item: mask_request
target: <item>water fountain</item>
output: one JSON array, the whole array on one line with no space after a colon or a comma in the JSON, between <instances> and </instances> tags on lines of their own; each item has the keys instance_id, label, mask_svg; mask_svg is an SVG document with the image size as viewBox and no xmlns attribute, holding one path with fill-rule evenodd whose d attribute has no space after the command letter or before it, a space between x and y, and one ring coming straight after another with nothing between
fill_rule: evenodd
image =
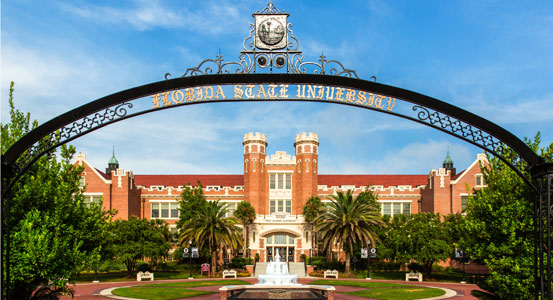
<instances>
[{"instance_id":1,"label":"water fountain","mask_svg":"<svg viewBox=\"0 0 553 300\"><path fill-rule=\"evenodd\" d=\"M269 263L266 269L266 274L259 275L258 278L259 283L256 285L290 285L294 284L297 285L297 275L293 274L289 274L288 269L287 263L280 261L279 251L277 249L274 261L270 262Z\"/></svg>"},{"instance_id":2,"label":"water fountain","mask_svg":"<svg viewBox=\"0 0 553 300\"><path fill-rule=\"evenodd\" d=\"M335 287L327 286L307 285L297 284L298 277L294 274L289 274L287 262L281 262L279 254L277 250L274 261L270 262L266 269L266 273L258 276L258 283L253 285L231 286L225 286L219 289L220 291L222 300L257 299L300 299L323 300L323 299L334 300Z\"/></svg>"}]
</instances>

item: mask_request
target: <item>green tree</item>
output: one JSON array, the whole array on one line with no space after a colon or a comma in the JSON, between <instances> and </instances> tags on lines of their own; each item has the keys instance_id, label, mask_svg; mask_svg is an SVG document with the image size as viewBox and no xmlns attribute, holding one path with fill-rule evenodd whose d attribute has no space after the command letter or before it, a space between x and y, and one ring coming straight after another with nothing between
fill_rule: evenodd
<instances>
[{"instance_id":1,"label":"green tree","mask_svg":"<svg viewBox=\"0 0 553 300\"><path fill-rule=\"evenodd\" d=\"M370 240L374 246L379 239L376 232L383 224L374 195L371 191L363 192L354 198L352 190L349 190L345 193L340 191L330 197L331 202L326 207L325 211L315 220L317 232L321 234L324 249L329 251L338 244L342 246L346 255L345 270L346 274L350 272L350 262L353 249L356 244L366 245Z\"/></svg>"},{"instance_id":2,"label":"green tree","mask_svg":"<svg viewBox=\"0 0 553 300\"><path fill-rule=\"evenodd\" d=\"M489 168L483 167L482 172L487 183L487 188L474 191L474 195L469 197L466 212L466 221L467 236L461 242L469 254L471 259L487 265L490 271L490 275L487 280L487 285L491 291L503 299L529 299L533 298L534 279L533 274L533 251L534 247L533 238L533 200L534 194L521 178L504 163L497 158L489 157ZM540 134L531 141L526 141L530 148L537 152L549 162L553 161L553 143L546 148L538 149L540 144ZM519 170L526 170L524 163L506 147L499 153L513 164L520 164ZM529 174L524 172L525 177L530 178Z\"/></svg>"},{"instance_id":3,"label":"green tree","mask_svg":"<svg viewBox=\"0 0 553 300\"><path fill-rule=\"evenodd\" d=\"M177 228L182 228L184 223L191 219L195 216L197 211L205 204L206 200L203 191L203 187L198 180L197 186L193 187L188 184L184 189L180 196L181 196L181 201L179 201L179 207L180 211L179 220L177 224Z\"/></svg>"},{"instance_id":4,"label":"green tree","mask_svg":"<svg viewBox=\"0 0 553 300\"><path fill-rule=\"evenodd\" d=\"M79 186L82 169L71 162L76 149L71 146L62 146L59 155L53 151L37 160L23 176L10 189L2 200L10 199L9 219L2 217L2 228L10 227L10 279L2 289L3 297L8 290L12 299L55 299L63 293L72 293L66 283L88 265L91 258L97 256L100 237L106 223L107 213L98 206L88 206L83 203L84 198ZM2 155L19 139L38 125L36 121L31 122L30 115L17 110L14 105L12 81L9 96L10 122L1 125L1 143ZM5 245L7 235L3 232L2 241ZM5 264L1 271L7 270Z\"/></svg>"},{"instance_id":5,"label":"green tree","mask_svg":"<svg viewBox=\"0 0 553 300\"><path fill-rule=\"evenodd\" d=\"M311 243L313 250L315 247L316 236L315 225L315 221L320 214L322 213L323 205L319 197L315 196L311 196L306 203L303 208L303 214L305 221L309 223L312 232L311 237L312 242Z\"/></svg>"},{"instance_id":6,"label":"green tree","mask_svg":"<svg viewBox=\"0 0 553 300\"><path fill-rule=\"evenodd\" d=\"M427 278L431 278L432 274L432 267L434 263L445 260L450 257L450 253L453 253L452 245L447 233L445 225L441 220L440 214L430 213L420 213L413 215L395 215L389 222L387 227L383 232L383 248L380 252L384 257L401 262L409 262L414 260L423 266Z\"/></svg>"},{"instance_id":7,"label":"green tree","mask_svg":"<svg viewBox=\"0 0 553 300\"><path fill-rule=\"evenodd\" d=\"M156 220L151 220L139 219L132 215L128 220L116 220L110 224L110 229L106 236L109 246L110 251L115 258L125 264L127 268L127 275L129 278L133 277L133 273L136 266L137 260L146 258L146 257L155 259L164 256L166 256L171 246Z\"/></svg>"},{"instance_id":8,"label":"green tree","mask_svg":"<svg viewBox=\"0 0 553 300\"><path fill-rule=\"evenodd\" d=\"M243 230L243 257L246 257L246 252L248 237L248 226L252 224L256 217L256 213L254 207L249 202L243 201L238 204L236 209L234 212L234 216L243 227L242 232Z\"/></svg>"},{"instance_id":9,"label":"green tree","mask_svg":"<svg viewBox=\"0 0 553 300\"><path fill-rule=\"evenodd\" d=\"M404 240L404 254L404 258L408 258L413 259L420 263L425 268L427 278L431 278L432 268L433 264L437 262L446 260L453 251L451 246L448 241L447 232L444 225L441 221L441 216L437 213L418 213L407 218L407 225L406 229L408 230L407 240Z\"/></svg>"},{"instance_id":10,"label":"green tree","mask_svg":"<svg viewBox=\"0 0 553 300\"><path fill-rule=\"evenodd\" d=\"M216 273L217 255L217 250L221 249L225 246L235 249L241 244L240 229L237 225L237 220L233 217L225 217L227 210L227 205L218 201L206 201L202 204L192 217L182 224L180 231L179 244L184 247L188 245L188 241L194 241L199 248L208 248L211 254L212 271Z\"/></svg>"}]
</instances>

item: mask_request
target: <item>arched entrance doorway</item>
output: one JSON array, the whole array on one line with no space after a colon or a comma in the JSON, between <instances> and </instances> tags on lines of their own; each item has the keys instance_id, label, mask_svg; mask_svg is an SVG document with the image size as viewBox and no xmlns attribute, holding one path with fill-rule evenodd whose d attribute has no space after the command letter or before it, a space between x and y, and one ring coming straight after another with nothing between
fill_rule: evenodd
<instances>
[{"instance_id":1,"label":"arched entrance doorway","mask_svg":"<svg viewBox=\"0 0 553 300\"><path fill-rule=\"evenodd\" d=\"M296 262L295 253L295 236L289 233L281 232L283 233L273 233L267 236L266 237L266 261L268 262L273 261L277 253L277 251L280 256L280 260L284 262Z\"/></svg>"}]
</instances>

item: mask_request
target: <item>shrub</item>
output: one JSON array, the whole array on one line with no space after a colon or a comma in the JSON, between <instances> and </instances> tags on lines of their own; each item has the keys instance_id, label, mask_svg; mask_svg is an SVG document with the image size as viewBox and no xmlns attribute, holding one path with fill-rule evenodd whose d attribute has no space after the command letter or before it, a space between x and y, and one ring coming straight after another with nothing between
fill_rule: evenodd
<instances>
[{"instance_id":1,"label":"shrub","mask_svg":"<svg viewBox=\"0 0 553 300\"><path fill-rule=\"evenodd\" d=\"M231 264L228 266L231 268L235 268L244 269L246 265L250 264L250 260L249 258L235 257L233 258L232 259Z\"/></svg>"},{"instance_id":2,"label":"shrub","mask_svg":"<svg viewBox=\"0 0 553 300\"><path fill-rule=\"evenodd\" d=\"M176 271L177 267L177 263L175 262L163 262L159 264L158 269L161 271L167 272L170 271Z\"/></svg>"},{"instance_id":3,"label":"shrub","mask_svg":"<svg viewBox=\"0 0 553 300\"><path fill-rule=\"evenodd\" d=\"M146 271L151 272L153 271L151 266L149 264L145 263L141 263L137 265L136 269L137 271L146 272Z\"/></svg>"},{"instance_id":4,"label":"shrub","mask_svg":"<svg viewBox=\"0 0 553 300\"><path fill-rule=\"evenodd\" d=\"M414 262L408 265L408 269L412 271L419 272L424 272L424 267L418 263Z\"/></svg>"},{"instance_id":5,"label":"shrub","mask_svg":"<svg viewBox=\"0 0 553 300\"><path fill-rule=\"evenodd\" d=\"M433 272L442 272L444 271L444 267L440 265L436 264L433 264L432 268Z\"/></svg>"}]
</instances>

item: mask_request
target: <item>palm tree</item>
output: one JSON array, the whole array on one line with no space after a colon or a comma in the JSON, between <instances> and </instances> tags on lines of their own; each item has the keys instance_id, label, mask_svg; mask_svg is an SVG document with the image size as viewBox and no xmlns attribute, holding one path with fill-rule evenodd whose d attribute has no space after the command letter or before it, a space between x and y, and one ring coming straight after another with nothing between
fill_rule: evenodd
<instances>
[{"instance_id":1,"label":"palm tree","mask_svg":"<svg viewBox=\"0 0 553 300\"><path fill-rule=\"evenodd\" d=\"M246 257L246 252L248 236L248 226L253 223L256 217L256 213L254 207L249 202L243 201L238 204L236 209L234 212L234 216L243 227L243 257Z\"/></svg>"},{"instance_id":2,"label":"palm tree","mask_svg":"<svg viewBox=\"0 0 553 300\"><path fill-rule=\"evenodd\" d=\"M188 245L189 240L195 241L196 245L200 248L208 247L210 251L212 260L212 271L216 273L217 255L217 249L224 247L236 248L241 244L240 229L237 225L237 220L232 217L228 218L224 217L227 212L227 204L218 201L207 201L203 203L192 217L184 223L179 240L179 245Z\"/></svg>"},{"instance_id":3,"label":"palm tree","mask_svg":"<svg viewBox=\"0 0 553 300\"><path fill-rule=\"evenodd\" d=\"M315 196L311 196L308 200L303 208L303 215L305 219L311 226L312 233L311 236L312 240L311 245L313 250L315 245L314 241L316 241L315 234L315 224L314 222L316 219L322 212L323 205L319 197ZM311 257L311 252L310 255Z\"/></svg>"},{"instance_id":4,"label":"palm tree","mask_svg":"<svg viewBox=\"0 0 553 300\"><path fill-rule=\"evenodd\" d=\"M351 256L354 246L359 244L366 245L369 240L374 246L379 239L376 231L384 225L381 217L376 200L376 196L370 191L363 192L354 198L352 190L349 190L345 193L340 191L330 197L331 202L326 206L326 210L315 220L317 232L321 234L324 248L330 252L337 243L342 246L346 254L345 272L350 273L350 262Z\"/></svg>"}]
</instances>

